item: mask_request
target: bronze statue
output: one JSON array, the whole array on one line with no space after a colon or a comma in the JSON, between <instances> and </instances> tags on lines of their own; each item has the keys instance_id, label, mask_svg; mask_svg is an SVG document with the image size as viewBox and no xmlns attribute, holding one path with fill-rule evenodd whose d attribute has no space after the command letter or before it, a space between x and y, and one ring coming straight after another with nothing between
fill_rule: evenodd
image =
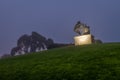
<instances>
[{"instance_id":1,"label":"bronze statue","mask_svg":"<svg viewBox=\"0 0 120 80\"><path fill-rule=\"evenodd\" d=\"M87 25L82 23L79 21L78 21L74 28L74 31L80 35L90 34L90 29L88 25L87 27Z\"/></svg>"}]
</instances>

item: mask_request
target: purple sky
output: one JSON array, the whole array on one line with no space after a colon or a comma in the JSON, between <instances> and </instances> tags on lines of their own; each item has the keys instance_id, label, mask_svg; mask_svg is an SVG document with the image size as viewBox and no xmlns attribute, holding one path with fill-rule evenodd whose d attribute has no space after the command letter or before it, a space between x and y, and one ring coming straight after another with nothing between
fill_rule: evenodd
<instances>
[{"instance_id":1,"label":"purple sky","mask_svg":"<svg viewBox=\"0 0 120 80\"><path fill-rule=\"evenodd\" d=\"M28 34L30 35L32 31L35 31L39 33L48 38L52 38L55 42L66 43L73 43L73 38L76 34L73 30L74 26L78 20L80 20L90 26L91 32L95 37L96 39L100 39L104 42L120 42L120 0L0 0L0 54L7 53L9 53L11 48L16 46L17 39L22 35L24 34Z\"/></svg>"}]
</instances>

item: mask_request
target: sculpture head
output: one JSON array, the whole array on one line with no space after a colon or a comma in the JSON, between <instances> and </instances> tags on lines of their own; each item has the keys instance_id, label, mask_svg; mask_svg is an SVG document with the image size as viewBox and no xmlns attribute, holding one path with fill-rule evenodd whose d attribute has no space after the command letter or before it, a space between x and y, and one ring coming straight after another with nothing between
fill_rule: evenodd
<instances>
[{"instance_id":1,"label":"sculpture head","mask_svg":"<svg viewBox=\"0 0 120 80\"><path fill-rule=\"evenodd\" d=\"M79 22L78 20L77 24L81 24L80 20Z\"/></svg>"},{"instance_id":2,"label":"sculpture head","mask_svg":"<svg viewBox=\"0 0 120 80\"><path fill-rule=\"evenodd\" d=\"M85 25L87 24L82 23L79 21L78 21L75 26L74 29L74 31L80 35L90 34L90 30L89 26Z\"/></svg>"}]
</instances>

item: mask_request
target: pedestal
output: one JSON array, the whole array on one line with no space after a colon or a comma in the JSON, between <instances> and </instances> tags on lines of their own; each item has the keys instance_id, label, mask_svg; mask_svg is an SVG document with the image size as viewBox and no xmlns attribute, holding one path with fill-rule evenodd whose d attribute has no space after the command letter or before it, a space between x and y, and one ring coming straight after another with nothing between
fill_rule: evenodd
<instances>
[{"instance_id":1,"label":"pedestal","mask_svg":"<svg viewBox=\"0 0 120 80\"><path fill-rule=\"evenodd\" d=\"M75 45L79 45L92 44L92 35L90 34L86 34L88 35L76 36L74 37Z\"/></svg>"}]
</instances>

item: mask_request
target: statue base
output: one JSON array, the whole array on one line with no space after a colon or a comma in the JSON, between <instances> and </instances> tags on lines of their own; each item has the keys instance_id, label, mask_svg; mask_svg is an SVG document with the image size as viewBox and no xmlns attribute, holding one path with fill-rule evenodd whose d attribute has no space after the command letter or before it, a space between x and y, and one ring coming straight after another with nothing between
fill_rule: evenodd
<instances>
[{"instance_id":1,"label":"statue base","mask_svg":"<svg viewBox=\"0 0 120 80\"><path fill-rule=\"evenodd\" d=\"M79 45L92 44L93 42L93 36L91 34L87 34L87 35L76 36L74 37L75 45L75 46Z\"/></svg>"}]
</instances>

